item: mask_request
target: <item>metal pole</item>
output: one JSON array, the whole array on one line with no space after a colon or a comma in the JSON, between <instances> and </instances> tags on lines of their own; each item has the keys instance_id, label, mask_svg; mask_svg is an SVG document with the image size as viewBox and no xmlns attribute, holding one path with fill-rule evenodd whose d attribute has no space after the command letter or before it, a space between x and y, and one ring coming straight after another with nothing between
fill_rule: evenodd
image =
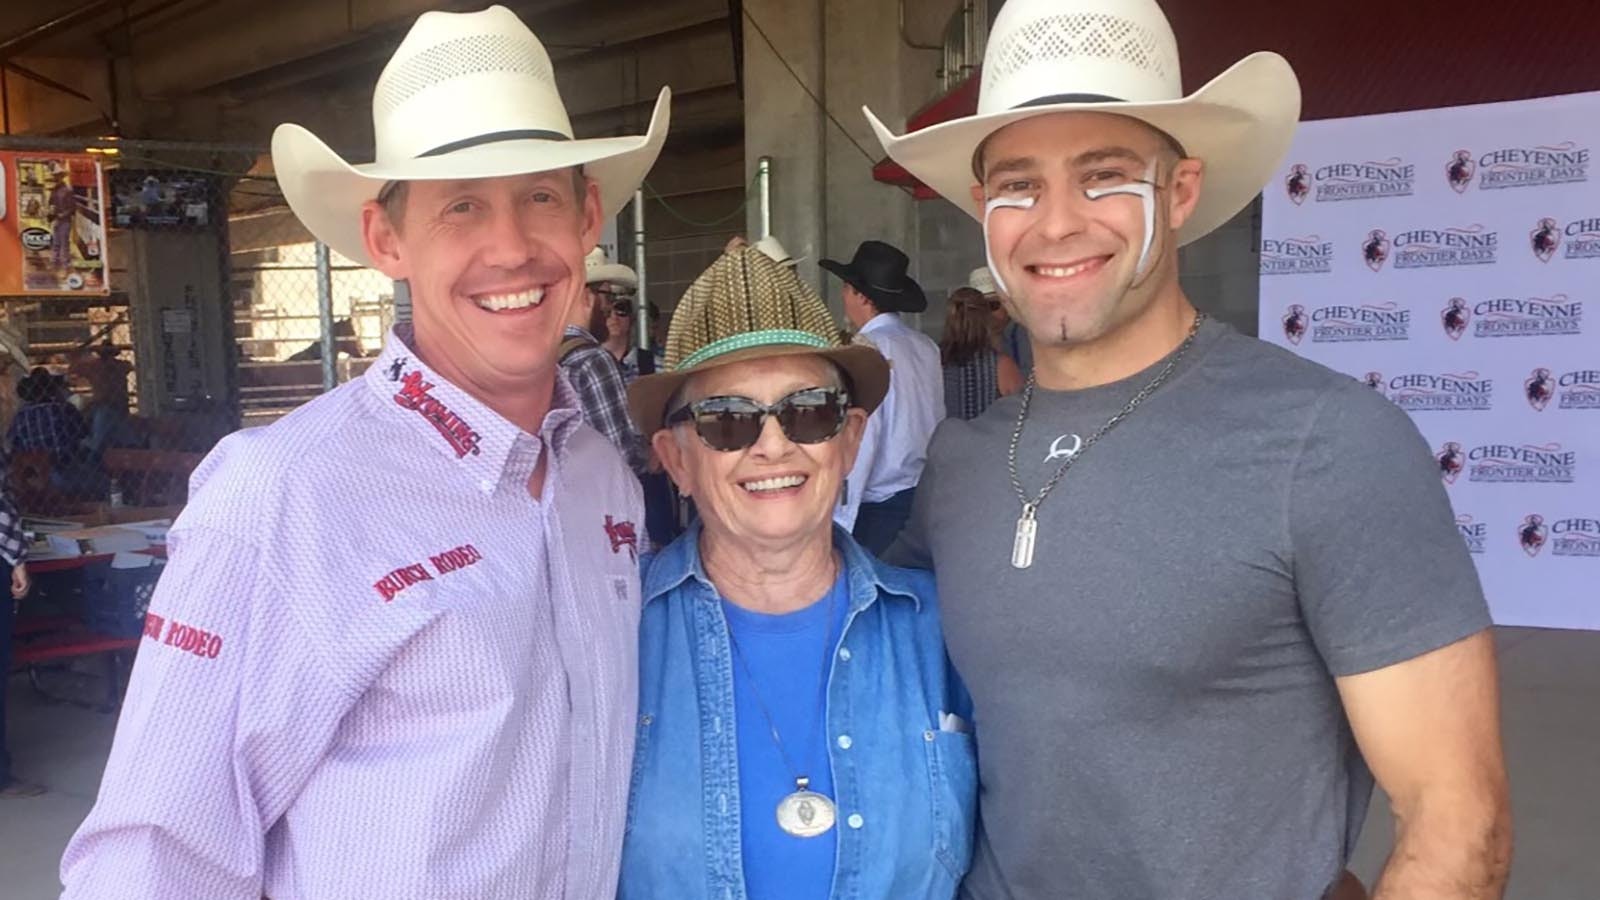
<instances>
[{"instance_id":1,"label":"metal pole","mask_svg":"<svg viewBox=\"0 0 1600 900\"><path fill-rule=\"evenodd\" d=\"M632 203L633 235L634 247L634 266L638 281L634 319L636 328L636 346L646 350L650 347L649 305L648 298L646 266L646 246L644 196L643 189L635 191Z\"/></svg>"},{"instance_id":2,"label":"metal pole","mask_svg":"<svg viewBox=\"0 0 1600 900\"><path fill-rule=\"evenodd\" d=\"M330 256L329 247L319 240L315 245L315 253L318 305L320 317L322 374L324 391L332 390L336 385L335 349Z\"/></svg>"},{"instance_id":3,"label":"metal pole","mask_svg":"<svg viewBox=\"0 0 1600 900\"><path fill-rule=\"evenodd\" d=\"M758 159L758 186L760 210L759 231L758 239L764 239L772 234L771 222L772 218L771 187L771 157L763 156Z\"/></svg>"}]
</instances>

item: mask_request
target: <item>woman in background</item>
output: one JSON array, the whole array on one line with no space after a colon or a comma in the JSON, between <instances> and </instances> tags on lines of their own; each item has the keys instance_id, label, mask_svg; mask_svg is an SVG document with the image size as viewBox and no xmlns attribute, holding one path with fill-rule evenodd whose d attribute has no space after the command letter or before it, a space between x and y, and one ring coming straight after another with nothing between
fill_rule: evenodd
<instances>
[{"instance_id":1,"label":"woman in background","mask_svg":"<svg viewBox=\"0 0 1600 900\"><path fill-rule=\"evenodd\" d=\"M994 319L990 305L999 303L998 299L990 300L976 289L965 287L953 291L950 297L940 349L943 368L946 410L949 416L965 420L976 418L997 398L1019 391L1023 386L1023 377L1017 365L1010 357L998 352L993 325Z\"/></svg>"}]
</instances>

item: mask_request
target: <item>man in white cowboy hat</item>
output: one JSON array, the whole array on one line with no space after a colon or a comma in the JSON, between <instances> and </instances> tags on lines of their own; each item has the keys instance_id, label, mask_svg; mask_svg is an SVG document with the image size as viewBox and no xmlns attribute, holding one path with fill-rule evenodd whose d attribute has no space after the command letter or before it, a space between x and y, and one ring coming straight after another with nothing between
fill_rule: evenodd
<instances>
[{"instance_id":1,"label":"man in white cowboy hat","mask_svg":"<svg viewBox=\"0 0 1600 900\"><path fill-rule=\"evenodd\" d=\"M368 372L270 427L229 436L196 472L190 504L170 532L171 561L150 604L143 642L96 807L66 850L61 870L68 898L595 898L614 894L626 808L636 701L639 486L603 437L583 424L570 389L557 378L556 352L569 307L584 289L583 257L656 158L667 126L664 90L646 136L575 141L542 45L512 12L495 6L481 13L421 15L379 78L373 98L377 163L351 167L304 129L285 124L274 134L274 165L288 203L311 232L341 254L410 284L416 328L396 330Z\"/></svg>"},{"instance_id":2,"label":"man in white cowboy hat","mask_svg":"<svg viewBox=\"0 0 1600 900\"><path fill-rule=\"evenodd\" d=\"M625 265L606 262L589 272L589 289L605 314L605 332L596 334L605 348L620 366L625 383L630 383L641 375L641 365L653 372L653 367L643 361L651 353L636 346L635 316L642 312L635 309L638 279L633 269ZM605 259L603 249L597 248L601 253L601 260Z\"/></svg>"},{"instance_id":3,"label":"man in white cowboy hat","mask_svg":"<svg viewBox=\"0 0 1600 900\"><path fill-rule=\"evenodd\" d=\"M1337 883L1361 893L1342 873L1365 816L1374 773L1397 812L1396 848L1376 887L1378 897L1500 897L1509 864L1510 832L1488 611L1427 446L1404 413L1355 381L1204 319L1180 290L1176 249L1230 219L1269 181L1290 143L1300 107L1296 76L1281 56L1256 53L1185 98L1174 34L1155 0L1012 0L1001 9L987 47L977 114L898 138L868 114L890 157L984 223L988 262L1012 315L1030 334L1036 367L1021 397L1001 399L976 421L947 421L934 440L912 521L889 560L935 567L951 655L974 696L982 783L978 851L964 890L968 898L1320 898Z\"/></svg>"},{"instance_id":4,"label":"man in white cowboy hat","mask_svg":"<svg viewBox=\"0 0 1600 900\"><path fill-rule=\"evenodd\" d=\"M636 473L643 474L648 468L649 452L647 442L630 420L626 394L626 381L621 364L606 345L614 303L628 303L618 292L619 288L637 287L637 277L629 267L608 262L603 250L597 247L586 257L586 288L569 313L560 350L560 366L577 395L585 420L609 439Z\"/></svg>"}]
</instances>

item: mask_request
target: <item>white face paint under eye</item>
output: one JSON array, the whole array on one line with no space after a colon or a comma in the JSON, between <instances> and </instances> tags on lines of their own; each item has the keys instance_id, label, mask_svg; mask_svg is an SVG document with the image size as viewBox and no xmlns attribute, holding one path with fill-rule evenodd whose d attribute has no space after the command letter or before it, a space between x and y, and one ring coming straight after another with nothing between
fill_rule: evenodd
<instances>
[{"instance_id":1,"label":"white face paint under eye","mask_svg":"<svg viewBox=\"0 0 1600 900\"><path fill-rule=\"evenodd\" d=\"M1035 197L1016 198L1008 197L994 197L986 200L983 224L983 233L986 261L988 268L994 279L998 291L1001 295L1009 297L1009 292L1000 269L994 262L990 248L989 229L989 218L997 208L1032 209L1037 201Z\"/></svg>"},{"instance_id":2,"label":"white face paint under eye","mask_svg":"<svg viewBox=\"0 0 1600 900\"><path fill-rule=\"evenodd\" d=\"M1144 181L1139 181L1116 187L1100 189L1085 189L1085 195L1091 200L1098 200L1108 196L1119 195L1132 195L1141 198L1144 215L1144 234L1141 252L1136 265L1135 279L1144 276L1155 231L1155 189L1156 164L1152 161L1147 168Z\"/></svg>"}]
</instances>

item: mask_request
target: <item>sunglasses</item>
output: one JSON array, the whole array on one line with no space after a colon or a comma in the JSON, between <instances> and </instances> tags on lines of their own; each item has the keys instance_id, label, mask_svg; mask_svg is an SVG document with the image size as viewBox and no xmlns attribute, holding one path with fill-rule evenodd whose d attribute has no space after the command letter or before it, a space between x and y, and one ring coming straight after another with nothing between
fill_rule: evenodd
<instances>
[{"instance_id":1,"label":"sunglasses","mask_svg":"<svg viewBox=\"0 0 1600 900\"><path fill-rule=\"evenodd\" d=\"M747 449L758 441L767 415L776 418L785 436L795 444L816 444L832 439L841 431L849 408L849 394L830 388L808 388L791 393L769 406L742 396L715 396L696 401L680 408L665 418L668 426L692 421L702 442L711 449L721 452L731 452Z\"/></svg>"}]
</instances>

